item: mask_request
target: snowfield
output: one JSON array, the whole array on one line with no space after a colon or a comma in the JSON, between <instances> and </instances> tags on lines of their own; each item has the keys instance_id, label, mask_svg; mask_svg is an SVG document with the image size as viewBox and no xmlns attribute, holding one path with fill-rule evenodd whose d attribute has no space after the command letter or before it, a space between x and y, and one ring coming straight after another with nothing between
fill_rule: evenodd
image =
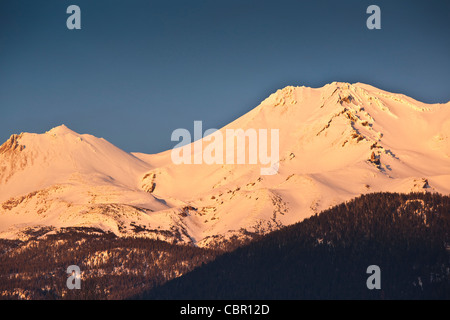
<instances>
[{"instance_id":1,"label":"snowfield","mask_svg":"<svg viewBox=\"0 0 450 320\"><path fill-rule=\"evenodd\" d=\"M31 231L42 229L46 232L55 232L64 227L92 227L112 232L119 236L145 237L192 244L200 246L212 246L221 241L250 237L255 233L265 233L302 220L332 206L349 200L361 194L384 191L393 192L437 192L450 195L450 104L425 104L403 95L390 93L365 84L333 82L321 88L287 87L272 94L257 107L220 130L225 135L225 129L279 129L279 172L272 176L261 176L260 165L174 164L171 159L171 150L155 155L126 153L103 139L84 134L79 134L62 125L42 134L25 133L14 135L0 147L0 238L21 239L28 237ZM203 141L203 149L211 142Z\"/></svg>"}]
</instances>

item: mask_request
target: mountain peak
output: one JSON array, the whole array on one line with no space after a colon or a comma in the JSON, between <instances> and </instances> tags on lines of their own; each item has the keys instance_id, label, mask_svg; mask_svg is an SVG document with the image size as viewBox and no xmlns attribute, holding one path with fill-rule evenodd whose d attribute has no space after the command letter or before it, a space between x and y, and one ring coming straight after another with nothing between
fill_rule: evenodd
<instances>
[{"instance_id":1,"label":"mountain peak","mask_svg":"<svg viewBox=\"0 0 450 320\"><path fill-rule=\"evenodd\" d=\"M179 165L172 162L170 150L157 155L133 156L104 140L88 134L78 134L63 124L43 134L26 133L12 136L0 149L0 237L20 235L24 228L47 224L56 228L79 226L91 226L120 235L135 235L190 243L200 246L211 246L236 236L243 239L248 236L243 230L253 233L264 233L302 220L329 207L349 200L361 194L384 191L408 193L412 191L450 193L450 109L445 105L433 105L422 103L404 95L388 92L363 83L332 82L319 88L300 86L288 86L273 93L258 106L220 130L226 139L226 129L244 129L244 150L241 154L250 160L250 150L258 150L260 165L227 163L227 157L213 164ZM279 172L272 176L261 176L262 158L269 158L268 154L261 156L259 143L269 144L259 137L262 129L270 134L270 154L274 151L279 154ZM205 139L201 150L203 154L211 151L211 144ZM237 154L237 138L233 147L233 159ZM276 137L278 145L272 150L272 137ZM252 138L249 129L257 131L256 139ZM226 157L228 152L225 143L222 147ZM191 156L197 151L191 146Z\"/></svg>"},{"instance_id":2,"label":"mountain peak","mask_svg":"<svg viewBox=\"0 0 450 320\"><path fill-rule=\"evenodd\" d=\"M75 132L67 127L66 125L62 124L62 125L55 127L48 131L47 133L55 135L63 135L70 134L77 135L79 134Z\"/></svg>"},{"instance_id":3,"label":"mountain peak","mask_svg":"<svg viewBox=\"0 0 450 320\"><path fill-rule=\"evenodd\" d=\"M350 90L354 92L360 91L359 83L352 84L345 82L338 82L334 81L336 82L329 83L319 88L315 88L304 86L287 86L273 93L266 99L263 102L270 105L276 106L280 106L301 104L302 97L309 97L315 92L321 93L323 98L324 99L328 98L333 95L337 92L341 92L348 96Z\"/></svg>"}]
</instances>

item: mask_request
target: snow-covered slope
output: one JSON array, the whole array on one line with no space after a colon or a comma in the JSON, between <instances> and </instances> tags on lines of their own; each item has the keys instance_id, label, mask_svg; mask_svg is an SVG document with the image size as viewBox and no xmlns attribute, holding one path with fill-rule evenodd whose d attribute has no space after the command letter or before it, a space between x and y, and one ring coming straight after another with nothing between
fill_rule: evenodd
<instances>
[{"instance_id":1,"label":"snow-covered slope","mask_svg":"<svg viewBox=\"0 0 450 320\"><path fill-rule=\"evenodd\" d=\"M14 135L0 147L0 232L3 237L16 237L18 231L28 230L29 226L35 229L43 226L66 227L96 227L119 234L126 234L136 229L141 230L140 225L159 224L148 216L150 212L163 210L169 208L170 204L138 188L140 177L152 168L148 164L114 146L105 140L89 135L79 135L63 125L43 134L23 133L19 135ZM142 235L147 234L143 230Z\"/></svg>"},{"instance_id":2,"label":"snow-covered slope","mask_svg":"<svg viewBox=\"0 0 450 320\"><path fill-rule=\"evenodd\" d=\"M0 149L0 236L13 238L26 227L50 225L56 227L79 226L95 226L123 235L147 236L205 245L235 236L242 237L251 232L266 232L301 220L315 213L364 193L380 191L402 192L419 191L450 193L450 104L425 104L403 95L390 93L362 83L351 84L334 82L321 88L287 87L274 93L254 109L220 130L224 137L226 129L279 129L279 172L274 175L261 175L261 165L201 164L174 164L171 159L171 150L156 155L130 154L121 151L104 140L87 135L79 135L62 126L42 135L28 134L13 136ZM203 150L212 142L204 140Z\"/></svg>"}]
</instances>

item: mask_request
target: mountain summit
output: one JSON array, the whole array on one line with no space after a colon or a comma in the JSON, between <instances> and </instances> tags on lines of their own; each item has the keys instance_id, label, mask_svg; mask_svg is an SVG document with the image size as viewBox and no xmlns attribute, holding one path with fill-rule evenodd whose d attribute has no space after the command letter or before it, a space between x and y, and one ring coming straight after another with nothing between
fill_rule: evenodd
<instances>
[{"instance_id":1,"label":"mountain summit","mask_svg":"<svg viewBox=\"0 0 450 320\"><path fill-rule=\"evenodd\" d=\"M450 104L424 104L404 95L387 92L365 84L333 82L321 88L296 87L290 86L273 93L257 107L220 130L225 135L225 129L279 129L279 172L272 176L261 176L259 166L247 165L213 164L177 165L171 161L171 150L155 155L125 153L105 140L88 135L77 134L63 125L42 134L25 133L14 135L0 147L0 236L6 238L25 237L32 231L45 229L53 233L64 227L94 227L123 236L142 236L206 246L270 231L298 221L362 194L382 191L397 192L431 192L450 193ZM204 138L203 149L209 146Z\"/></svg>"}]
</instances>

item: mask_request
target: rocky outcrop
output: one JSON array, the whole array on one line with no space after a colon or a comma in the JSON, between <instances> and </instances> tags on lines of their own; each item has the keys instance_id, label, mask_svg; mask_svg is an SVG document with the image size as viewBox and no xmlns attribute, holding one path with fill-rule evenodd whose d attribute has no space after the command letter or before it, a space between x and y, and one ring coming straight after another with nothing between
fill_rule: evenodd
<instances>
[{"instance_id":1,"label":"rocky outcrop","mask_svg":"<svg viewBox=\"0 0 450 320\"><path fill-rule=\"evenodd\" d=\"M413 189L425 189L430 188L430 186L428 180L429 179L423 178L419 179L415 179L414 181L414 184Z\"/></svg>"},{"instance_id":2,"label":"rocky outcrop","mask_svg":"<svg viewBox=\"0 0 450 320\"><path fill-rule=\"evenodd\" d=\"M5 154L11 152L17 151L21 151L25 149L25 146L19 144L19 141L22 136L22 134L18 135L13 134L4 144L0 146L0 154Z\"/></svg>"},{"instance_id":3,"label":"rocky outcrop","mask_svg":"<svg viewBox=\"0 0 450 320\"><path fill-rule=\"evenodd\" d=\"M145 191L149 193L153 193L156 187L155 178L156 180L156 173L149 173L145 175L142 180L143 181L142 188Z\"/></svg>"},{"instance_id":4,"label":"rocky outcrop","mask_svg":"<svg viewBox=\"0 0 450 320\"><path fill-rule=\"evenodd\" d=\"M25 149L25 146L20 144L20 140L24 134L17 135L13 134L3 145L0 146L0 183L6 183L15 173L24 169L28 162L32 162L32 159L29 159L29 157L23 155L22 151Z\"/></svg>"},{"instance_id":5,"label":"rocky outcrop","mask_svg":"<svg viewBox=\"0 0 450 320\"><path fill-rule=\"evenodd\" d=\"M375 154L375 152L372 152L371 156L369 161L374 164L378 166L381 165L380 156Z\"/></svg>"}]
</instances>

